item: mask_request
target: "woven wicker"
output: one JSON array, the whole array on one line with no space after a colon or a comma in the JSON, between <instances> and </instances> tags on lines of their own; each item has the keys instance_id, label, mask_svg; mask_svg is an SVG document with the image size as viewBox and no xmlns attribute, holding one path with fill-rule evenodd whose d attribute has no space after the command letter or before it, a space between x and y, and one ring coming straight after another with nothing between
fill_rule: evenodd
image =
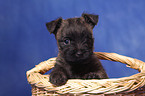
<instances>
[{"instance_id":1,"label":"woven wicker","mask_svg":"<svg viewBox=\"0 0 145 96\"><path fill-rule=\"evenodd\" d=\"M49 81L49 75L44 75L47 71L53 68L55 63L56 58L52 58L46 61L42 62L31 70L27 71L27 78L30 85L31 83L32 89L32 96L53 96L57 95L72 96L96 96L114 96L115 93L115 96L145 96L145 62L143 62L139 60L124 56L116 54L117 53L94 52L100 60L107 60L119 62L126 64L128 65L126 66L137 70L141 73L138 73L129 77L126 77L114 79L105 79L97 80L99 79L88 80L72 79L68 80L68 81L65 85L58 87L53 86Z\"/></svg>"}]
</instances>

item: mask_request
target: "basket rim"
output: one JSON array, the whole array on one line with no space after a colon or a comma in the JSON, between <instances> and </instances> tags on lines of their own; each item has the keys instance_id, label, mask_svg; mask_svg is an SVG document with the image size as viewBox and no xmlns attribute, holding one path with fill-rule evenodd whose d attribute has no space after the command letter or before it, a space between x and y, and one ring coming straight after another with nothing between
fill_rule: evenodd
<instances>
[{"instance_id":1,"label":"basket rim","mask_svg":"<svg viewBox=\"0 0 145 96\"><path fill-rule=\"evenodd\" d=\"M65 85L57 87L53 86L48 80L49 80L49 75L42 75L46 72L53 68L55 63L56 58L51 58L38 64L37 66L30 70L26 73L29 84L33 85L39 88L43 88L48 92L52 91L60 94L73 93L81 94L83 93L94 94L98 94L102 93L105 94L109 94L121 92L130 92L136 89L145 85L145 62L141 61L137 59L132 58L114 53L98 52L94 52L94 53L99 59L103 60L107 60L124 63L128 65L126 66L137 70L141 73L138 73L128 77L117 78L103 79L98 80L98 79L87 80L75 79L70 79ZM40 74L41 73L43 74Z\"/></svg>"}]
</instances>

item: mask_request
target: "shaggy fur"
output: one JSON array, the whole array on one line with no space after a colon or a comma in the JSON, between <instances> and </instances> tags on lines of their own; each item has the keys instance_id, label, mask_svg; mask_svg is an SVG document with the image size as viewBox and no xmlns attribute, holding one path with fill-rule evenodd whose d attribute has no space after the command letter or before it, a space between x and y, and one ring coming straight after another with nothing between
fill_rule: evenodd
<instances>
[{"instance_id":1,"label":"shaggy fur","mask_svg":"<svg viewBox=\"0 0 145 96\"><path fill-rule=\"evenodd\" d=\"M84 14L83 12L82 17L78 18L71 18L64 20L61 17L56 20L50 22L46 24L47 28L49 31L49 32L54 34L57 41L59 51L54 69L52 71L50 74L50 82L56 86L60 86L65 84L66 83L68 79L93 79L108 78L108 77L105 71L100 62L97 58L93 53L94 45L94 41L93 34L92 30L97 23L98 21L98 15L88 14Z\"/></svg>"}]
</instances>

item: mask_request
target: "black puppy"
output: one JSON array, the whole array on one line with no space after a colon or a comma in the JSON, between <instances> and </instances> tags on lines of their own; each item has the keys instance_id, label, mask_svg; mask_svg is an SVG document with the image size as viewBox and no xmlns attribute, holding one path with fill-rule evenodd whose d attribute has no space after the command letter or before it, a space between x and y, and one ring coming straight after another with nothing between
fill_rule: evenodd
<instances>
[{"instance_id":1,"label":"black puppy","mask_svg":"<svg viewBox=\"0 0 145 96\"><path fill-rule=\"evenodd\" d=\"M98 15L88 14L83 13L81 18L71 18L64 20L61 18L57 18L59 19L50 22L46 24L47 28L49 31L49 32L54 34L57 41L59 51L55 66L51 73L50 74L50 82L56 86L60 86L65 84L66 83L68 79L91 79L108 78L108 77L100 62L97 58L93 53L94 45L94 41L93 34L92 30L97 23L98 21Z\"/></svg>"}]
</instances>

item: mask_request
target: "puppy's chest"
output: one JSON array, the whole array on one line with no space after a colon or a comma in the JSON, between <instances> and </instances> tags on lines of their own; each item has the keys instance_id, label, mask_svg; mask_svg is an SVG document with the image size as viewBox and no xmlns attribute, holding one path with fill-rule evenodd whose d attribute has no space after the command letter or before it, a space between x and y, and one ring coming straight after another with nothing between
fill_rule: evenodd
<instances>
[{"instance_id":1,"label":"puppy's chest","mask_svg":"<svg viewBox=\"0 0 145 96\"><path fill-rule=\"evenodd\" d=\"M86 74L92 71L92 70L91 66L87 66L79 65L81 66L77 65L79 66L71 66L69 70L68 71L70 79L71 78L75 78L73 79L77 78L81 78Z\"/></svg>"}]
</instances>

